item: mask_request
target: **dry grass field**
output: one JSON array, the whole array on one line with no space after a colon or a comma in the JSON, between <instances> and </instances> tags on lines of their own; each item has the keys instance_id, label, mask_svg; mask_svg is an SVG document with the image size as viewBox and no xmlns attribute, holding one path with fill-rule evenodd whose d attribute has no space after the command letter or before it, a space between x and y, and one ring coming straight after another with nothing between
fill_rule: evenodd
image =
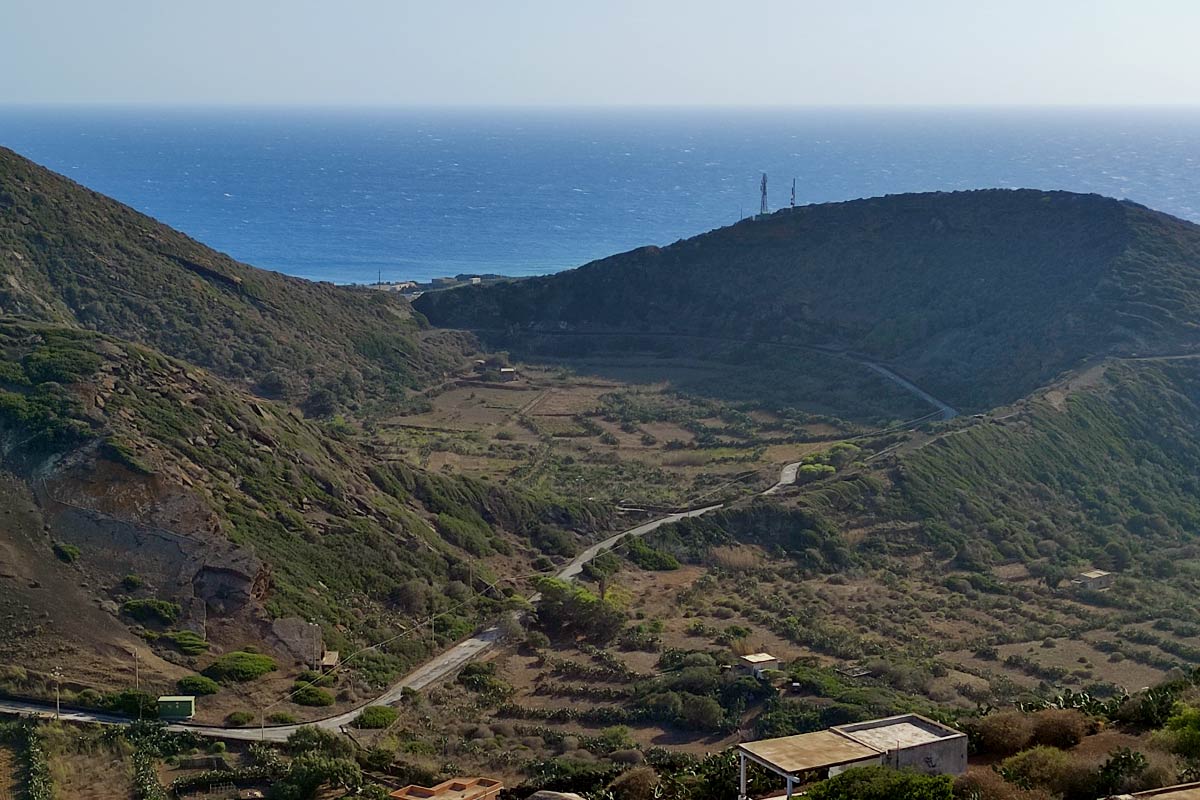
<instances>
[{"instance_id":1,"label":"dry grass field","mask_svg":"<svg viewBox=\"0 0 1200 800\"><path fill-rule=\"evenodd\" d=\"M380 451L387 457L431 468L634 506L673 507L747 494L773 484L782 465L870 427L794 411L785 414L739 402L707 398L677 389L678 382L708 377L727 381L729 366L698 363L644 366L632 362L620 365L579 365L575 368L520 366L520 379L509 384L467 380L430 397L431 407L422 413L388 418L377 427Z\"/></svg>"}]
</instances>

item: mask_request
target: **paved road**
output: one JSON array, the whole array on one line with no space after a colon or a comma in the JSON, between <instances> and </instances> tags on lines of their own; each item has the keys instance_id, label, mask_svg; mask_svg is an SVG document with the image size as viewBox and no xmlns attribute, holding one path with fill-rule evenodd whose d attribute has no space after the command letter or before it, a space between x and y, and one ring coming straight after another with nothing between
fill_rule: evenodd
<instances>
[{"instance_id":1,"label":"paved road","mask_svg":"<svg viewBox=\"0 0 1200 800\"><path fill-rule=\"evenodd\" d=\"M919 387L888 369L876 363L860 359L861 364L900 386L923 400L938 409L943 420L953 419L960 414L957 410L940 400L929 394Z\"/></svg>"}]
</instances>

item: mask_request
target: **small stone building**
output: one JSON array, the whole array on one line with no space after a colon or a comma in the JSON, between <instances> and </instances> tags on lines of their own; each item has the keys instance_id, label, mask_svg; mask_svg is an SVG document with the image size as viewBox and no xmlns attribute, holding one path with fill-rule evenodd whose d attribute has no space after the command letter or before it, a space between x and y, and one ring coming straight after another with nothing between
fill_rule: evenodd
<instances>
[{"instance_id":1,"label":"small stone building","mask_svg":"<svg viewBox=\"0 0 1200 800\"><path fill-rule=\"evenodd\" d=\"M1110 572L1097 569L1093 569L1079 574L1076 578L1072 580L1072 584L1078 588L1093 591L1102 591L1111 587L1115 580L1116 575Z\"/></svg>"}]
</instances>

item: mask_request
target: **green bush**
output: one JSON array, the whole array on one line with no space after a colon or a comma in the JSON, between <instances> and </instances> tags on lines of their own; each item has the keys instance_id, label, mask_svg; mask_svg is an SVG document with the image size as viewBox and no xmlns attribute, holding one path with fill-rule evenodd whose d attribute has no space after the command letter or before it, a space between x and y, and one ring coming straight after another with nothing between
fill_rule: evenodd
<instances>
[{"instance_id":1,"label":"green bush","mask_svg":"<svg viewBox=\"0 0 1200 800\"><path fill-rule=\"evenodd\" d=\"M136 599L125 602L121 608L121 612L144 624L155 622L166 625L175 622L183 612L178 603L156 599Z\"/></svg>"},{"instance_id":2,"label":"green bush","mask_svg":"<svg viewBox=\"0 0 1200 800\"><path fill-rule=\"evenodd\" d=\"M316 686L325 687L333 686L336 682L335 676L331 674L325 674L317 670L307 669L297 674L296 683L308 683Z\"/></svg>"},{"instance_id":3,"label":"green bush","mask_svg":"<svg viewBox=\"0 0 1200 800\"><path fill-rule=\"evenodd\" d=\"M227 683L232 682L249 682L277 669L275 661L267 655L242 651L234 651L220 657L201 672L203 674L219 682Z\"/></svg>"},{"instance_id":4,"label":"green bush","mask_svg":"<svg viewBox=\"0 0 1200 800\"><path fill-rule=\"evenodd\" d=\"M171 641L182 654L192 656L199 655L209 650L209 643L197 634L189 630L173 631L163 634L161 638Z\"/></svg>"},{"instance_id":5,"label":"green bush","mask_svg":"<svg viewBox=\"0 0 1200 800\"><path fill-rule=\"evenodd\" d=\"M953 782L951 777L946 775L931 776L883 767L859 767L850 769L811 788L808 793L810 800L953 800Z\"/></svg>"},{"instance_id":6,"label":"green bush","mask_svg":"<svg viewBox=\"0 0 1200 800\"><path fill-rule=\"evenodd\" d=\"M53 552L58 559L69 564L76 562L79 558L81 554L80 549L74 545L60 542L56 542L53 546Z\"/></svg>"},{"instance_id":7,"label":"green bush","mask_svg":"<svg viewBox=\"0 0 1200 800\"><path fill-rule=\"evenodd\" d=\"M210 678L203 675L191 675L183 678L177 681L177 687L181 694L185 695L202 696L216 694L220 689L220 685L215 681Z\"/></svg>"},{"instance_id":8,"label":"green bush","mask_svg":"<svg viewBox=\"0 0 1200 800\"><path fill-rule=\"evenodd\" d=\"M333 705L334 697L330 692L308 683L294 685L291 701L299 705L314 707L324 707Z\"/></svg>"},{"instance_id":9,"label":"green bush","mask_svg":"<svg viewBox=\"0 0 1200 800\"><path fill-rule=\"evenodd\" d=\"M353 723L355 727L367 729L381 729L386 728L393 724L399 717L398 711L390 706L374 705L365 707Z\"/></svg>"},{"instance_id":10,"label":"green bush","mask_svg":"<svg viewBox=\"0 0 1200 800\"><path fill-rule=\"evenodd\" d=\"M225 719L225 725L229 727L243 727L249 725L254 719L254 715L248 711L236 711L227 715Z\"/></svg>"},{"instance_id":11,"label":"green bush","mask_svg":"<svg viewBox=\"0 0 1200 800\"><path fill-rule=\"evenodd\" d=\"M127 574L121 581L121 587L127 591L135 591L144 585L144 579L138 575L134 574Z\"/></svg>"}]
</instances>

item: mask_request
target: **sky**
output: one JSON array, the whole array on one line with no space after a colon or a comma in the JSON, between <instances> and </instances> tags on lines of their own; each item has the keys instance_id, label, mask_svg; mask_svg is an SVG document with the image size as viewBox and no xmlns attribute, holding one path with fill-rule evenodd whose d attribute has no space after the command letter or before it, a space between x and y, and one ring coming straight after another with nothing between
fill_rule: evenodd
<instances>
[{"instance_id":1,"label":"sky","mask_svg":"<svg viewBox=\"0 0 1200 800\"><path fill-rule=\"evenodd\" d=\"M287 106L447 106L1182 105L1200 104L1200 59L1194 39L1200 27L1200 3L1187 0L582 0L0 0L0 104L282 105Z\"/></svg>"}]
</instances>

